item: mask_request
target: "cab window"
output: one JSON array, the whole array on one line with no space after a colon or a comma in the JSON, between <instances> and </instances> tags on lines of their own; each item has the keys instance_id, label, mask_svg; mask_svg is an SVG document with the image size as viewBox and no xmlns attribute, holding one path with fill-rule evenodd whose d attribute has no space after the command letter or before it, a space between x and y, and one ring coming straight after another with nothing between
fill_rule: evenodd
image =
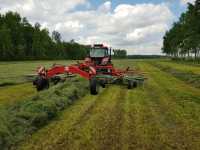
<instances>
[{"instance_id":1,"label":"cab window","mask_svg":"<svg viewBox=\"0 0 200 150\"><path fill-rule=\"evenodd\" d=\"M105 49L91 49L90 52L90 57L103 57L107 56L107 50Z\"/></svg>"}]
</instances>

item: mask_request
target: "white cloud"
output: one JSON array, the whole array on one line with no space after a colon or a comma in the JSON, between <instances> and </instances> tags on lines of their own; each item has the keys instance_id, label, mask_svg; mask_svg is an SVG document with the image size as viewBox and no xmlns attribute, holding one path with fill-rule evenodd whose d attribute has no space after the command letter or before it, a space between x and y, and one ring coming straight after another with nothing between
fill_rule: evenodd
<instances>
[{"instance_id":1,"label":"white cloud","mask_svg":"<svg viewBox=\"0 0 200 150\"><path fill-rule=\"evenodd\" d=\"M41 21L49 19L51 20L55 20L63 15L68 12L74 9L78 5L86 3L86 0L57 0L59 1L51 0L0 0L0 4L1 12L6 12L10 10L15 11L16 11L34 21Z\"/></svg>"},{"instance_id":2,"label":"white cloud","mask_svg":"<svg viewBox=\"0 0 200 150\"><path fill-rule=\"evenodd\" d=\"M173 15L169 9L166 4L157 4L159 5L151 4L140 4L136 5L120 5L115 8L113 12L107 13L102 14L95 11L88 13L91 15L85 14L88 18L86 22L86 28L90 28L87 34L82 37L79 41L85 43L105 42L114 47L127 48L130 54L137 53L144 54L150 54L154 53L159 54L161 53L161 48L162 38L166 30L168 29L169 25L173 19Z\"/></svg>"},{"instance_id":3,"label":"white cloud","mask_svg":"<svg viewBox=\"0 0 200 150\"><path fill-rule=\"evenodd\" d=\"M137 28L132 32L128 33L126 37L128 39L126 40L133 41L143 40L147 41L149 39L153 39L151 38L155 37L156 34L159 34L165 32L167 29L167 25L165 24L153 24L155 25L146 26L148 27Z\"/></svg>"},{"instance_id":4,"label":"white cloud","mask_svg":"<svg viewBox=\"0 0 200 150\"><path fill-rule=\"evenodd\" d=\"M194 3L196 1L194 0L180 0L181 4Z\"/></svg>"},{"instance_id":5,"label":"white cloud","mask_svg":"<svg viewBox=\"0 0 200 150\"><path fill-rule=\"evenodd\" d=\"M36 0L0 0L0 5L1 9L0 12L5 12L9 10L15 10L24 16L25 16L32 22L40 22L43 27L47 27L51 30L57 30L61 33L63 38L66 40L74 39L84 44L102 43L106 43L111 46L115 48L123 48L128 49L128 54L159 54L161 51L162 41L162 37L169 26L172 22L174 17L167 4L163 3L159 4L138 4L134 5L126 4L121 4L112 9L112 5L111 1L107 1L102 4L96 9L92 9L91 5L93 5L86 0L59 0L61 1L47 0L40 1ZM86 10L77 10L76 7L80 5L84 6Z\"/></svg>"},{"instance_id":6,"label":"white cloud","mask_svg":"<svg viewBox=\"0 0 200 150\"><path fill-rule=\"evenodd\" d=\"M63 23L60 23L56 24L55 29L56 30L61 31L68 30L68 31L76 33L77 32L81 30L84 26L85 25L81 24L78 20L74 20L70 21L70 20Z\"/></svg>"}]
</instances>

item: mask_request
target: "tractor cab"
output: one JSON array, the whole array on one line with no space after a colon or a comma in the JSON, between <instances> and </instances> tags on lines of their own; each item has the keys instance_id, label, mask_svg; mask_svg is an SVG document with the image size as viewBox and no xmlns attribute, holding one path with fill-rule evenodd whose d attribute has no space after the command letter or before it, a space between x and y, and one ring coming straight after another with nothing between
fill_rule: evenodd
<instances>
[{"instance_id":1,"label":"tractor cab","mask_svg":"<svg viewBox=\"0 0 200 150\"><path fill-rule=\"evenodd\" d=\"M111 63L111 49L110 49L102 44L97 44L93 46L92 46L90 50L90 55L89 55L91 60L97 65L108 65L106 64Z\"/></svg>"}]
</instances>

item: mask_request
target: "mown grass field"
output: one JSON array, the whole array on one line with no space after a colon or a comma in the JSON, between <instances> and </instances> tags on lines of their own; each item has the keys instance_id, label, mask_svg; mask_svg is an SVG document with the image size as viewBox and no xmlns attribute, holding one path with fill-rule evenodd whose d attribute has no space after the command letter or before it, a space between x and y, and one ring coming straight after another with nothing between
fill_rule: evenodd
<instances>
[{"instance_id":1,"label":"mown grass field","mask_svg":"<svg viewBox=\"0 0 200 150\"><path fill-rule=\"evenodd\" d=\"M53 64L55 63L58 64L68 64L73 62L74 63L73 61L24 61L22 62L18 61L14 62L16 61L12 62L0 62L0 86L3 86L17 84L26 82L26 75L33 74L35 73L37 67L41 65L43 65L47 67L49 67Z\"/></svg>"},{"instance_id":2,"label":"mown grass field","mask_svg":"<svg viewBox=\"0 0 200 150\"><path fill-rule=\"evenodd\" d=\"M123 86L113 85L101 90L98 96L90 96L85 90L85 95L80 98L71 105L63 109L50 121L43 126L34 131L32 135L23 137L20 143L11 145L12 149L25 150L63 150L70 149L74 150L78 149L85 150L91 149L104 150L121 150L133 149L144 150L177 149L182 150L184 149L199 150L200 146L200 90L196 85L187 83L188 81L181 77L177 76L155 64L166 65L176 71L182 72L186 75L191 72L199 76L200 71L200 67L196 66L191 66L187 64L178 64L174 62L155 60L151 61L141 60L115 60L114 64L121 68L132 67L136 67L145 72L148 79L143 86L130 90ZM53 87L43 93L39 94L35 93L30 83L6 86L0 88L0 104L3 106L9 104L10 106L20 102L21 99L30 101L30 97L34 97L34 100L41 99L45 102L45 98L55 100L66 97L65 91L70 92L67 87L74 83L68 83L68 84L60 85L62 88ZM24 72L17 72L16 78L23 76L24 73L31 74L37 64L43 64L50 65L51 62L33 62L27 63L19 62L19 69L22 64ZM16 64L9 64L5 65L0 63L0 67ZM80 90L81 85L77 86ZM189 74L190 78L194 77Z\"/></svg>"}]
</instances>

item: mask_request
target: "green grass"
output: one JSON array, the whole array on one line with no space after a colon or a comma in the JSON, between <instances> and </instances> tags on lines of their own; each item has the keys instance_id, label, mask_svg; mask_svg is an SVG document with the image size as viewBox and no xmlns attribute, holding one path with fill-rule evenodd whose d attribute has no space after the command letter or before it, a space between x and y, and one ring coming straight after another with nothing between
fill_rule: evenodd
<instances>
[{"instance_id":1,"label":"green grass","mask_svg":"<svg viewBox=\"0 0 200 150\"><path fill-rule=\"evenodd\" d=\"M191 66L187 64L179 64L172 62L160 60L114 60L115 65L120 68L125 69L128 67L134 68L138 68L145 73L148 78L144 85L132 90L127 90L126 86L111 85L100 91L99 95L95 96L88 95L88 88L83 85L87 85L88 81L81 80L80 82L70 81L50 88L50 89L39 94L32 93L32 86L28 83L11 86L5 86L0 88L0 92L4 90L4 94L0 93L0 146L5 148L10 145L12 149L25 150L53 150L80 149L84 150L93 149L99 150L106 149L113 150L120 149L124 150L133 149L145 150L150 149L156 150L165 149L176 149L180 150L187 149L198 150L200 146L200 89L188 83L179 76L175 76L172 72L163 69L154 64L159 64L182 73L186 76L193 78L190 73L199 75L199 68L196 66ZM24 68L29 75L32 72L30 68L34 68L38 64L46 64L47 67L52 62L41 62L31 62L29 69ZM29 65L22 62L17 62L22 65Z\"/></svg>"}]
</instances>

